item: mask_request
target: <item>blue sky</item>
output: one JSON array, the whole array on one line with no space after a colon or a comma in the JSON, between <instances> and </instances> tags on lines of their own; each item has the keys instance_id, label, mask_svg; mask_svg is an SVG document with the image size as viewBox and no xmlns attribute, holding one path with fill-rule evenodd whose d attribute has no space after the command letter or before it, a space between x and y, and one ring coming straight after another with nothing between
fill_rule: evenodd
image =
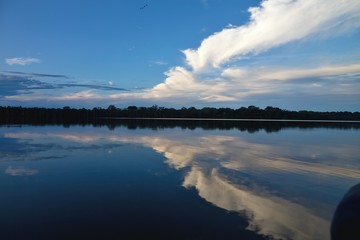
<instances>
[{"instance_id":1,"label":"blue sky","mask_svg":"<svg viewBox=\"0 0 360 240\"><path fill-rule=\"evenodd\" d=\"M228 0L138 0L108 1L2 0L0 4L0 105L52 107L70 106L75 107L107 107L110 103L122 108L130 105L147 106L156 105L170 107L202 107L207 106L236 108L251 105L265 107L269 105L292 110L347 111L360 111L360 2L356 0L341 1L337 0L276 0L260 1Z\"/></svg>"}]
</instances>

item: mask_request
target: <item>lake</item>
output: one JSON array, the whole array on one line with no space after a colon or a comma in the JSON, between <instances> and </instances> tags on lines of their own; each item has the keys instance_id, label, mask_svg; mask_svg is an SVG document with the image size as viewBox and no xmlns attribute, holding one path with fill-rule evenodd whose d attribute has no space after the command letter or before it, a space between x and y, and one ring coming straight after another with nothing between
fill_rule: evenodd
<instances>
[{"instance_id":1,"label":"lake","mask_svg":"<svg viewBox=\"0 0 360 240\"><path fill-rule=\"evenodd\" d=\"M0 126L0 239L7 239L173 239L329 239L329 227L335 208L348 189L360 181L360 123L320 123L189 121L144 121L128 120L88 126Z\"/></svg>"}]
</instances>

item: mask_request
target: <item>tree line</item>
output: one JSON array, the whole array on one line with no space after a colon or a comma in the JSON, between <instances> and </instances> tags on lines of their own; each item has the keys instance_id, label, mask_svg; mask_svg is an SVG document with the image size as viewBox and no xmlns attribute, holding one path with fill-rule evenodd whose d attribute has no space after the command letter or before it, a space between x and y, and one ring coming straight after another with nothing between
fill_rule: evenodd
<instances>
[{"instance_id":1,"label":"tree line","mask_svg":"<svg viewBox=\"0 0 360 240\"><path fill-rule=\"evenodd\" d=\"M237 109L227 108L220 108L206 107L199 109L192 107L179 109L160 107L156 105L149 107L145 107L129 106L125 108L118 108L113 105L111 105L106 108L97 107L92 109L87 109L83 108L79 109L73 108L67 106L62 108L41 108L9 107L0 107L0 124L46 124L50 123L55 124L88 124L100 121L105 119L122 118L193 118L216 119L261 119L316 120L360 120L360 112L350 112L346 111L338 112L297 111L291 111L269 106L263 109L255 106L241 107Z\"/></svg>"}]
</instances>

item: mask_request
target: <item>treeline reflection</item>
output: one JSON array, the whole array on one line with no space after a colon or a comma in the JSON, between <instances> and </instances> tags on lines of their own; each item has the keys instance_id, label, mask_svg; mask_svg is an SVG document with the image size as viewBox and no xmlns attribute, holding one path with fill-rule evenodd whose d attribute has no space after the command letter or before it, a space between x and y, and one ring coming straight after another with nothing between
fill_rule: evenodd
<instances>
[{"instance_id":1,"label":"treeline reflection","mask_svg":"<svg viewBox=\"0 0 360 240\"><path fill-rule=\"evenodd\" d=\"M198 128L206 130L237 130L244 132L255 133L263 130L269 133L282 131L282 129L295 128L307 130L318 128L340 129L344 130L349 129L360 129L360 123L352 122L306 122L272 121L243 121L227 120L229 121L221 120L174 120L152 119L122 119L120 120L112 119L99 121L93 126L102 126L106 125L111 131L119 127L124 127L135 130L138 129L149 129L158 130L170 128L179 128L193 130Z\"/></svg>"},{"instance_id":2,"label":"treeline reflection","mask_svg":"<svg viewBox=\"0 0 360 240\"><path fill-rule=\"evenodd\" d=\"M124 127L130 130L143 129L148 129L157 130L177 128L192 130L198 129L209 130L238 130L242 132L257 133L255 132L264 131L268 133L277 132L281 131L283 129L289 129L293 128L295 129L310 130L318 128L334 129L345 130L360 129L360 122L318 122L296 121L280 121L246 120L218 120L196 119L189 120L161 119L100 119L91 123L84 123L80 124L72 123L53 124L39 123L24 124L27 125L37 125L41 126L50 125L54 125L66 127L75 126L73 125L100 127L106 126L109 130L114 130L117 128ZM6 126L10 124L2 124Z\"/></svg>"}]
</instances>

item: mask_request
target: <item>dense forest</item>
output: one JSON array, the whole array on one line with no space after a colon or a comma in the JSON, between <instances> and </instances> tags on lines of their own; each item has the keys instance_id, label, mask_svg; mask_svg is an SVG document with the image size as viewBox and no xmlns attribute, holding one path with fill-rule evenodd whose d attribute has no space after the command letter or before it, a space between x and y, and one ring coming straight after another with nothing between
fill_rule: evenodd
<instances>
[{"instance_id":1,"label":"dense forest","mask_svg":"<svg viewBox=\"0 0 360 240\"><path fill-rule=\"evenodd\" d=\"M58 108L35 108L13 107L0 107L0 124L45 124L49 123L54 124L87 124L97 122L104 119L125 118L193 118L216 119L262 119L303 120L344 120L348 121L353 120L360 120L360 112L325 112L303 111L291 111L269 106L264 109L255 106L243 107L237 109L225 108L215 108L207 107L200 109L194 107L177 109L154 106L150 107L142 107L130 106L126 108L118 108L111 104L108 108L78 109L68 107Z\"/></svg>"}]
</instances>

